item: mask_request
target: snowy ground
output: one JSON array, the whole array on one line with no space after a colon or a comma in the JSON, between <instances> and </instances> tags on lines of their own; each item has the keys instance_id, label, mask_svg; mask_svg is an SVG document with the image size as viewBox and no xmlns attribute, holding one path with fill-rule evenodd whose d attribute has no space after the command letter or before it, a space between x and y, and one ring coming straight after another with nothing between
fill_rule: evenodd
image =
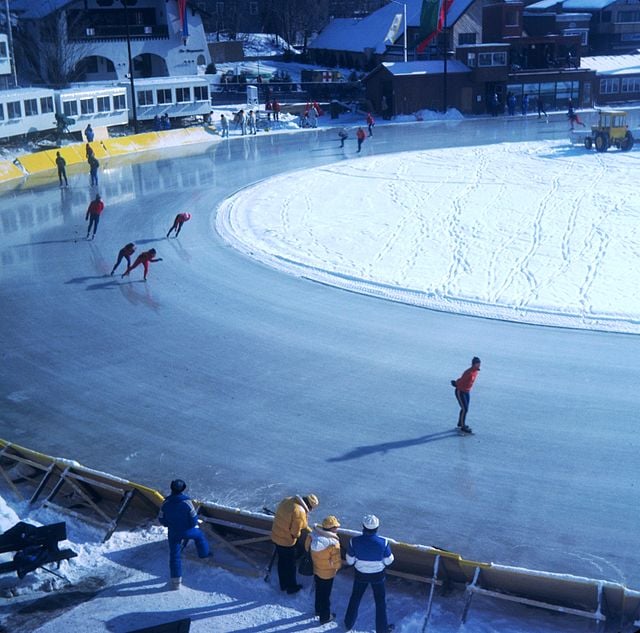
<instances>
[{"instance_id":1,"label":"snowy ground","mask_svg":"<svg viewBox=\"0 0 640 633\"><path fill-rule=\"evenodd\" d=\"M307 630L328 631L343 630L340 621L344 614L351 587L351 571L341 571L334 585L332 604L338 616L338 622L320 627L313 615L313 592L311 579L302 579L306 587L296 596L288 597L278 591L275 569L268 585L262 578L235 575L223 568L225 564L237 564L223 548L214 546L214 559L204 564L190 548L185 551L184 586L177 592L167 588L167 554L164 528L156 525L136 532L117 531L106 544L101 543L103 531L47 509L29 511L23 504L11 504L0 498L0 531L4 531L21 519L37 525L67 520L68 544L79 556L64 563L58 571L66 581L40 570L20 580L14 575L0 576L0 630L10 633L59 633L67 631L126 633L141 628L191 617L191 633L290 633ZM456 593L436 599L428 631L451 633L462 630L476 633L582 633L587 625L578 619L476 598L466 626L459 628L463 594ZM388 609L390 621L395 623L398 633L418 633L422 631L425 616L426 588L421 585L412 585L390 578L388 582ZM373 599L368 593L363 601L354 633L363 633L374 629Z\"/></svg>"},{"instance_id":2,"label":"snowy ground","mask_svg":"<svg viewBox=\"0 0 640 633\"><path fill-rule=\"evenodd\" d=\"M362 158L274 178L242 191L222 204L217 227L243 250L279 268L345 288L431 308L480 316L551 325L640 333L640 289L629 281L629 271L640 269L640 207L635 193L638 152L597 154L558 140L541 142L436 150ZM353 147L347 147L344 157L352 157Z\"/></svg>"}]
</instances>

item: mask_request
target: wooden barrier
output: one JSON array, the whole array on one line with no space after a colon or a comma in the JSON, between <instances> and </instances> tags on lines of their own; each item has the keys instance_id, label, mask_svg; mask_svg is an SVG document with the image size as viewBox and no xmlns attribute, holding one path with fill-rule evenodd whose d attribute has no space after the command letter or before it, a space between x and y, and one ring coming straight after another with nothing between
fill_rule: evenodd
<instances>
[{"instance_id":1,"label":"wooden barrier","mask_svg":"<svg viewBox=\"0 0 640 633\"><path fill-rule=\"evenodd\" d=\"M591 619L601 628L607 621L615 622L621 630L633 622L639 627L640 592L631 590L618 583L511 567L464 559L459 554L435 547L396 542L390 539L395 559L387 573L406 580L424 583L429 587L423 631L428 624L436 586L449 591L462 584L467 593L462 616L462 622L467 620L473 597L477 594ZM73 461L51 457L0 439L0 474L14 493L33 504L40 500L44 504L86 520L106 525L105 541L121 525L143 525L156 518L164 496L154 489L87 468ZM238 566L229 567L232 571L256 577L264 572L260 560L273 551L270 536L273 517L262 513L255 513L216 504L195 501L204 528L223 547L234 553L239 562ZM338 535L344 553L351 537L360 533L340 528Z\"/></svg>"}]
</instances>

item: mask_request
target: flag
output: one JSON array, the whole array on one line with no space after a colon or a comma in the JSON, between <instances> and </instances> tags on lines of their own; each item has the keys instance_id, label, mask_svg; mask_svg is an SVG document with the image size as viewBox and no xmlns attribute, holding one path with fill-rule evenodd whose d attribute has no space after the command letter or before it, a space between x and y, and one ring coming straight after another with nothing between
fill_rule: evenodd
<instances>
[{"instance_id":1,"label":"flag","mask_svg":"<svg viewBox=\"0 0 640 633\"><path fill-rule=\"evenodd\" d=\"M187 0L177 0L178 9L178 13L181 21L183 38L187 38L189 34L187 18L186 11Z\"/></svg>"},{"instance_id":2,"label":"flag","mask_svg":"<svg viewBox=\"0 0 640 633\"><path fill-rule=\"evenodd\" d=\"M420 42L416 47L416 52L422 53L428 45L444 28L446 16L454 0L423 0L421 15L419 34L421 38Z\"/></svg>"},{"instance_id":3,"label":"flag","mask_svg":"<svg viewBox=\"0 0 640 633\"><path fill-rule=\"evenodd\" d=\"M394 16L392 23L386 36L384 41L390 44L394 43L397 37L402 22L403 16L400 12Z\"/></svg>"}]
</instances>

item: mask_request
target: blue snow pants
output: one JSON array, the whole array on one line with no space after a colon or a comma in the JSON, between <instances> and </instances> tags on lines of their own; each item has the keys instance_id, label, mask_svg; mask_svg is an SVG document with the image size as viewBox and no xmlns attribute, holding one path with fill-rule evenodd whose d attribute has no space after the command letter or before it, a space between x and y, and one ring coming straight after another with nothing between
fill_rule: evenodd
<instances>
[{"instance_id":1,"label":"blue snow pants","mask_svg":"<svg viewBox=\"0 0 640 633\"><path fill-rule=\"evenodd\" d=\"M388 627L386 604L385 571L371 574L362 573L356 570L355 573L352 592L344 619L345 629L350 630L356 622L359 606L362 598L368 586L371 585L374 596L376 616L376 633L387 633Z\"/></svg>"},{"instance_id":2,"label":"blue snow pants","mask_svg":"<svg viewBox=\"0 0 640 633\"><path fill-rule=\"evenodd\" d=\"M210 551L208 542L203 532L197 526L188 530L179 536L169 535L170 571L171 578L180 578L182 575L182 564L181 559L182 545L183 541L194 540L199 558L205 558L209 556Z\"/></svg>"}]
</instances>

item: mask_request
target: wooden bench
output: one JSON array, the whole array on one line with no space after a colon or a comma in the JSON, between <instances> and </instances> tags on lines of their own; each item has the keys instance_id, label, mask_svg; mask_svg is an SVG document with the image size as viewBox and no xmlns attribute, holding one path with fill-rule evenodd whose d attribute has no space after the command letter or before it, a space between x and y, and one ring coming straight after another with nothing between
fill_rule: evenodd
<instances>
[{"instance_id":1,"label":"wooden bench","mask_svg":"<svg viewBox=\"0 0 640 633\"><path fill-rule=\"evenodd\" d=\"M22 578L28 573L51 563L57 563L58 567L60 562L77 556L75 552L70 549L59 550L59 542L67 539L66 530L66 523L62 522L40 527L35 526L25 522L19 522L0 536L0 553L15 552L13 560L5 563L0 563L0 573L17 572L18 577Z\"/></svg>"}]
</instances>

